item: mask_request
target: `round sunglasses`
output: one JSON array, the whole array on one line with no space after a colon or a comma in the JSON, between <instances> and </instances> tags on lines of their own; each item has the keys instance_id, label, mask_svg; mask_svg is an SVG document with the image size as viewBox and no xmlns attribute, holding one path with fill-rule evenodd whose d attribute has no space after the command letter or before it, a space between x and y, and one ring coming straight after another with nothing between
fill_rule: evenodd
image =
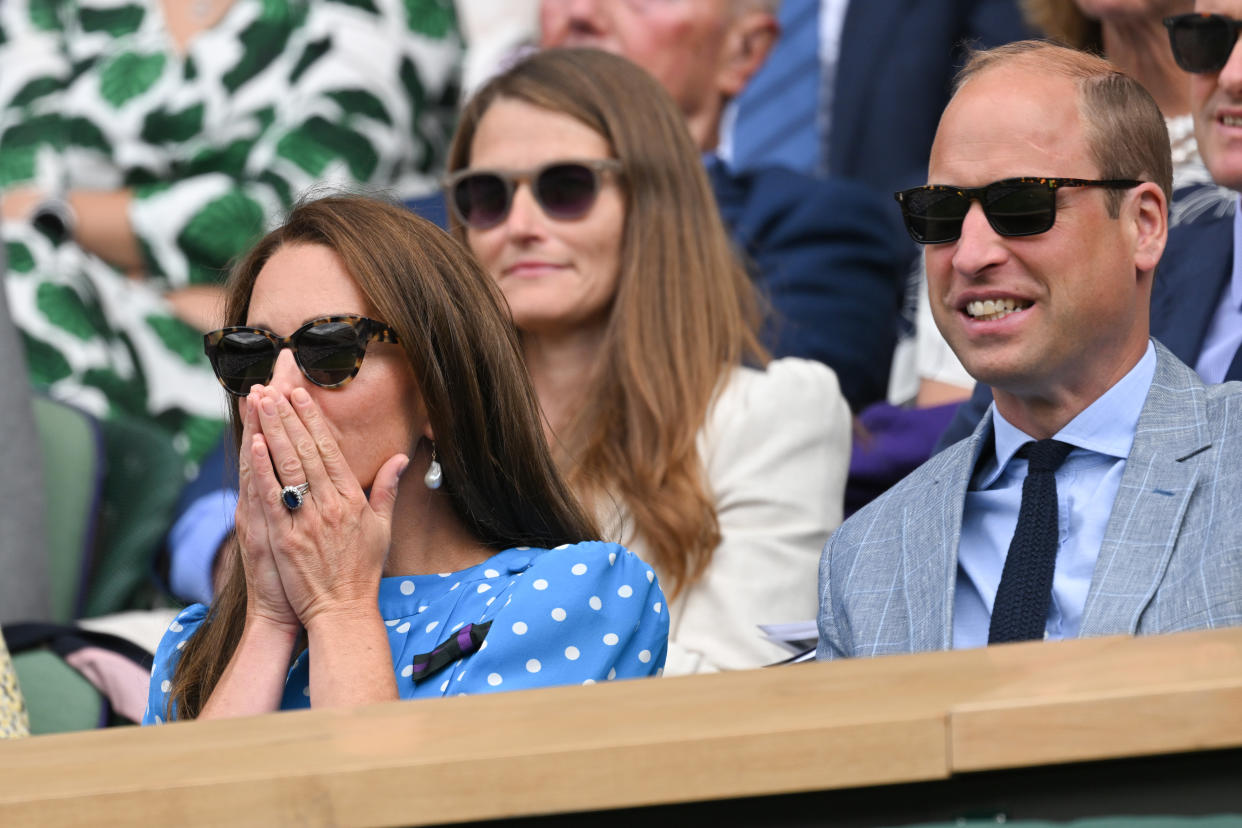
<instances>
[{"instance_id":1,"label":"round sunglasses","mask_svg":"<svg viewBox=\"0 0 1242 828\"><path fill-rule=\"evenodd\" d=\"M893 195L900 204L907 230L914 241L921 244L936 244L956 241L960 236L963 223L973 201L979 201L990 226L998 235L1013 237L1036 235L1046 232L1054 226L1056 213L1056 190L1063 187L1100 187L1112 189L1126 189L1138 186L1144 182L1124 179L1090 180L1067 178L1021 177L1001 180L979 188L965 188L943 185L929 185L898 192Z\"/></svg>"},{"instance_id":2,"label":"round sunglasses","mask_svg":"<svg viewBox=\"0 0 1242 828\"><path fill-rule=\"evenodd\" d=\"M547 216L557 220L574 220L582 217L591 209L602 186L602 174L622 171L622 162L613 159L555 161L529 170L510 170L462 169L445 178L447 201L456 218L468 227L481 230L497 226L507 218L518 183L527 183L536 201Z\"/></svg>"},{"instance_id":3,"label":"round sunglasses","mask_svg":"<svg viewBox=\"0 0 1242 828\"><path fill-rule=\"evenodd\" d=\"M1242 21L1218 14L1190 13L1165 18L1163 22L1168 32L1172 51L1176 62L1185 71L1198 74L1220 72L1227 64L1242 27Z\"/></svg>"},{"instance_id":4,"label":"round sunglasses","mask_svg":"<svg viewBox=\"0 0 1242 828\"><path fill-rule=\"evenodd\" d=\"M204 349L222 386L233 395L246 396L253 385L270 383L280 350L290 348L300 371L313 384L327 388L342 387L357 375L368 345L372 341L398 343L396 333L386 324L361 316L331 316L314 319L286 337L258 328L235 326L214 331L204 335Z\"/></svg>"}]
</instances>

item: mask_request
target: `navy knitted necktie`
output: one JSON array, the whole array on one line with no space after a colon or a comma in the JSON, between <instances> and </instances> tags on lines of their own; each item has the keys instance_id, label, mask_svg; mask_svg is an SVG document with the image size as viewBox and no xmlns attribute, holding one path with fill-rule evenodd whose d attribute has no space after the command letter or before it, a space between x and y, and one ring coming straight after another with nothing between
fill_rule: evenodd
<instances>
[{"instance_id":1,"label":"navy knitted necktie","mask_svg":"<svg viewBox=\"0 0 1242 828\"><path fill-rule=\"evenodd\" d=\"M988 644L1043 638L1049 606L1058 544L1058 512L1055 473L1072 449L1071 445L1052 439L1026 443L1016 455L1028 458L1028 474L1023 483L1021 503L1015 532L1008 551L992 612Z\"/></svg>"}]
</instances>

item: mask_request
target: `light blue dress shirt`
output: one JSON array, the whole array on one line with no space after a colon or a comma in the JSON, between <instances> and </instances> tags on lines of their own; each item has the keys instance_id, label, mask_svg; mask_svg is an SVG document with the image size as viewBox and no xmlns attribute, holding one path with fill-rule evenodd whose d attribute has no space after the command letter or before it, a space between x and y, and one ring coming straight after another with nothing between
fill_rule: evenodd
<instances>
[{"instance_id":1,"label":"light blue dress shirt","mask_svg":"<svg viewBox=\"0 0 1242 828\"><path fill-rule=\"evenodd\" d=\"M1233 263L1231 281L1226 287L1208 328L1194 369L1207 384L1219 383L1223 381L1235 355L1242 344L1242 196L1234 214L1233 237Z\"/></svg>"},{"instance_id":2,"label":"light blue dress shirt","mask_svg":"<svg viewBox=\"0 0 1242 828\"><path fill-rule=\"evenodd\" d=\"M1078 633L1093 572L1140 416L1156 370L1155 347L1149 342L1146 353L1129 373L1053 436L1075 447L1056 474L1058 510L1058 548L1049 613L1045 630L1045 639L1074 638ZM1007 421L993 406L989 410L993 425L995 453L979 464L965 498L953 611L953 645L956 650L987 645L992 608L1020 509L1022 485L1027 473L1027 461L1014 456L1022 445L1034 439Z\"/></svg>"}]
</instances>

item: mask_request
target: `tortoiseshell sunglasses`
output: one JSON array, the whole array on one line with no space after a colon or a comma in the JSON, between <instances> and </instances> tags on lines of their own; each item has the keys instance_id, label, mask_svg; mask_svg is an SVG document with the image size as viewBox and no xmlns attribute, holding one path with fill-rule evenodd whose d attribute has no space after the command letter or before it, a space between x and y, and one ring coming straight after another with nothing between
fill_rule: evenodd
<instances>
[{"instance_id":1,"label":"tortoiseshell sunglasses","mask_svg":"<svg viewBox=\"0 0 1242 828\"><path fill-rule=\"evenodd\" d=\"M254 384L267 384L271 380L277 358L282 348L290 348L303 375L314 384L326 388L336 388L345 385L358 373L369 343L374 340L397 344L397 334L386 324L361 316L330 316L312 320L286 337L258 328L235 326L214 331L204 335L204 349L222 386L233 395L246 396Z\"/></svg>"}]
</instances>

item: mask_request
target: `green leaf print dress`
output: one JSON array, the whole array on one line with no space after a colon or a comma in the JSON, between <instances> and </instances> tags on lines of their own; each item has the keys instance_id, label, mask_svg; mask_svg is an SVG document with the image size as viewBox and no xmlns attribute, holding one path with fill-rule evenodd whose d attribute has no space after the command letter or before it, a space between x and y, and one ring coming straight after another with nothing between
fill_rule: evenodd
<instances>
[{"instance_id":1,"label":"green leaf print dress","mask_svg":"<svg viewBox=\"0 0 1242 828\"><path fill-rule=\"evenodd\" d=\"M230 262L280 219L290 203L309 191L364 190L405 198L434 188L450 134L461 50L450 0L235 0L223 18L180 51L169 36L158 0L1 0L0 22L0 192L32 186L51 193L79 190L131 190L129 219L145 262L143 278L133 279L71 241L56 243L25 222L9 222L2 229L9 265L4 282L34 385L102 417L121 415L156 423L192 461L212 447L221 427L225 398L202 353L201 334L176 318L163 294L184 286L222 283Z\"/></svg>"}]
</instances>

